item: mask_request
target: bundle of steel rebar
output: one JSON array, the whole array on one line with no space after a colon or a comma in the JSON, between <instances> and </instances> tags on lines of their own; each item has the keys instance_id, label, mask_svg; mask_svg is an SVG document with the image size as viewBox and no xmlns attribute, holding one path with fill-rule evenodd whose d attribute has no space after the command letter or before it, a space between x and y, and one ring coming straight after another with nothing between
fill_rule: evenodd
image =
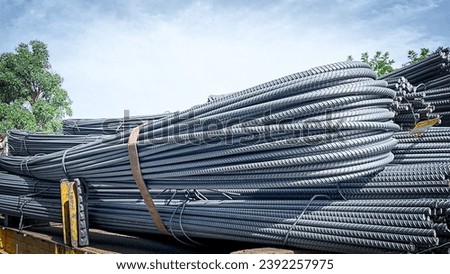
<instances>
[{"instance_id":1,"label":"bundle of steel rebar","mask_svg":"<svg viewBox=\"0 0 450 274\"><path fill-rule=\"evenodd\" d=\"M432 112L435 110L435 106L426 99L426 92L418 92L416 87L410 84L406 78L402 77L388 78L388 87L396 91L396 97L394 102L390 108L397 113L393 121L401 126L402 130L408 130L414 128L419 122L441 117L439 115Z\"/></svg>"},{"instance_id":2,"label":"bundle of steel rebar","mask_svg":"<svg viewBox=\"0 0 450 274\"><path fill-rule=\"evenodd\" d=\"M396 91L396 97L398 97L403 98L406 94L415 92L415 88L406 78L401 76L402 77L394 77L386 79L385 80L387 81L388 85L387 87L392 89Z\"/></svg>"},{"instance_id":3,"label":"bundle of steel rebar","mask_svg":"<svg viewBox=\"0 0 450 274\"><path fill-rule=\"evenodd\" d=\"M426 93L426 101L433 105L434 109L434 112L442 117L441 120L442 120L441 125L444 126L450 126L450 75L446 75L446 86L442 88L434 89L427 89L425 93Z\"/></svg>"},{"instance_id":4,"label":"bundle of steel rebar","mask_svg":"<svg viewBox=\"0 0 450 274\"><path fill-rule=\"evenodd\" d=\"M141 128L137 145L140 170L164 224L172 236L185 242L196 242L202 239L224 239L336 252L421 252L445 243L441 235L447 235L448 207L448 165L441 163L431 166L386 166L394 160L392 150L398 143L392 136L400 127L391 121L395 116L389 109L397 93L383 81L375 80L375 73L365 64L358 62L343 62L313 69L278 79L252 88L223 96L202 105L152 121ZM52 185L64 178L84 180L89 188L89 215L92 227L131 232L158 233L138 190L131 170L129 148L130 131L125 130L109 138L103 138L45 155L0 157L0 167L13 173L40 179L37 183L30 179L6 179L15 182L4 188L0 178L0 213L59 221L60 217L59 201Z\"/></svg>"},{"instance_id":5,"label":"bundle of steel rebar","mask_svg":"<svg viewBox=\"0 0 450 274\"><path fill-rule=\"evenodd\" d=\"M393 152L395 156L393 163L409 164L416 163L443 162L447 161L450 162L450 127L433 127L418 136L418 134L409 132L399 132L395 133L395 137L399 142L394 149Z\"/></svg>"},{"instance_id":6,"label":"bundle of steel rebar","mask_svg":"<svg viewBox=\"0 0 450 274\"><path fill-rule=\"evenodd\" d=\"M39 154L47 154L55 152L62 151L80 144L84 144L102 139L114 138L114 136L86 135L71 135L49 134L25 131L12 130L7 132L8 139L9 153L10 155L19 156L31 156Z\"/></svg>"},{"instance_id":7,"label":"bundle of steel rebar","mask_svg":"<svg viewBox=\"0 0 450 274\"><path fill-rule=\"evenodd\" d=\"M439 48L424 60L404 66L398 69L379 78L380 79L386 79L398 77L405 77L413 86L425 85L426 88L428 82L435 81L446 75L449 75L450 59L450 48Z\"/></svg>"},{"instance_id":8,"label":"bundle of steel rebar","mask_svg":"<svg viewBox=\"0 0 450 274\"><path fill-rule=\"evenodd\" d=\"M141 130L138 144L141 171L145 180L151 180L154 188L221 188L225 186L231 188L260 188L326 184L360 177L378 172L393 159L391 151L397 142L391 136L399 127L391 121L394 115L388 108L396 94L386 86L386 81L374 81L375 74L367 65L359 62L344 62L313 69L275 80L259 86L223 97L211 102L153 121ZM88 182L106 182L135 183L130 167L127 145L129 132L124 132L114 138L102 139L50 154L29 157L5 156L0 158L0 167L17 174L29 175L38 178L58 181L63 177L82 178Z\"/></svg>"},{"instance_id":9,"label":"bundle of steel rebar","mask_svg":"<svg viewBox=\"0 0 450 274\"><path fill-rule=\"evenodd\" d=\"M56 198L60 196L59 188L59 184L54 182L37 179L31 177L25 176L20 176L1 171L0 174L0 193L7 195L16 195L16 196L33 194L42 197L51 197Z\"/></svg>"},{"instance_id":10,"label":"bundle of steel rebar","mask_svg":"<svg viewBox=\"0 0 450 274\"><path fill-rule=\"evenodd\" d=\"M130 129L140 125L144 123L148 123L154 120L158 120L171 114L173 114L169 112L161 114L156 115L140 116L134 116L119 118L108 118L86 119L67 119L63 120L63 133L67 135L103 135L114 134L130 130Z\"/></svg>"},{"instance_id":11,"label":"bundle of steel rebar","mask_svg":"<svg viewBox=\"0 0 450 274\"><path fill-rule=\"evenodd\" d=\"M195 243L202 242L206 239L221 239L256 243L333 252L362 253L419 252L438 247L444 243L449 234L448 226L450 202L448 198L400 198L388 199L393 196L382 192L373 193L364 200L354 198L345 200L329 198L330 193L299 199L302 193L310 193L307 188L281 189L243 191L233 199L214 199L214 193L204 193L209 199L202 199L183 191L178 194L169 191L166 198L155 198L154 200L163 220L173 237L183 242ZM94 191L89 198L89 207L91 226L108 230L127 232L158 232L149 216L145 204L137 198L116 197L113 192L108 196L98 196ZM23 195L17 196L1 194L4 188L0 188L0 207L4 213L16 216L61 222L59 197L45 191L35 189L35 182L25 178L25 184L14 184ZM437 165L429 168L415 166L413 170L440 170ZM398 187L417 183L405 179ZM389 190L392 186L384 185L380 184L380 188ZM5 178L5 174L0 173L0 183ZM43 186L52 182L39 182ZM29 194L24 189L27 182ZM8 180L17 175L8 175ZM390 176L387 172L380 177ZM390 170L390 172L398 172L401 170ZM341 195L346 190L341 188ZM409 168L404 166L399 169ZM295 196L290 191L295 191Z\"/></svg>"},{"instance_id":12,"label":"bundle of steel rebar","mask_svg":"<svg viewBox=\"0 0 450 274\"><path fill-rule=\"evenodd\" d=\"M450 48L440 48L427 58L419 62L407 65L379 78L388 81L390 87L397 91L397 96L401 102L392 108L400 114L395 117L397 123L401 124L404 129L412 128L417 122L438 117L441 117L441 126L450 126Z\"/></svg>"}]
</instances>

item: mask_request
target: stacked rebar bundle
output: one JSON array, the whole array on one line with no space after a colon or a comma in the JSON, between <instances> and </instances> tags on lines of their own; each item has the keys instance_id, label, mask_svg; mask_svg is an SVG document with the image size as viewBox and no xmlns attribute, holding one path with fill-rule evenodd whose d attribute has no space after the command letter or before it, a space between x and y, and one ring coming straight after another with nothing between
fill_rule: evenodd
<instances>
[{"instance_id":1,"label":"stacked rebar bundle","mask_svg":"<svg viewBox=\"0 0 450 274\"><path fill-rule=\"evenodd\" d=\"M428 101L428 98L425 91L416 91L419 89L415 86L411 85L407 79L403 77L396 77L387 79L388 87L396 91L396 97L394 102L390 108L397 113L393 121L401 126L402 130L408 130L414 128L419 122L441 117L440 115L434 112L435 108L434 104Z\"/></svg>"},{"instance_id":2,"label":"stacked rebar bundle","mask_svg":"<svg viewBox=\"0 0 450 274\"><path fill-rule=\"evenodd\" d=\"M143 116L135 116L119 118L109 118L87 119L67 119L63 120L63 130L64 134L69 135L103 135L114 134L128 131L131 129L144 123L148 123L154 120L158 120L171 114L172 113L166 113L162 114Z\"/></svg>"},{"instance_id":3,"label":"stacked rebar bundle","mask_svg":"<svg viewBox=\"0 0 450 274\"><path fill-rule=\"evenodd\" d=\"M255 188L288 187L334 183L376 173L393 159L391 151L397 142L391 136L399 127L392 122L393 114L388 108L396 93L387 87L385 81L376 81L374 72L365 64L357 62L344 62L313 69L276 80L253 88L229 95L212 102L154 121L142 129L138 146L141 170L144 179L151 181L154 188L164 189L169 188ZM63 177L82 178L88 182L115 182L135 184L128 157L127 142L129 132L116 135L115 139L103 139L51 154L28 157L6 156L0 158L0 167L17 174L30 175L37 178L58 181Z\"/></svg>"},{"instance_id":4,"label":"stacked rebar bundle","mask_svg":"<svg viewBox=\"0 0 450 274\"><path fill-rule=\"evenodd\" d=\"M41 197L49 197L56 198L60 197L59 186L57 183L49 181L41 180L26 176L20 176L1 171L0 174L0 193L6 195L14 195L19 196L32 194Z\"/></svg>"},{"instance_id":5,"label":"stacked rebar bundle","mask_svg":"<svg viewBox=\"0 0 450 274\"><path fill-rule=\"evenodd\" d=\"M441 125L444 126L450 126L450 75L446 75L446 86L441 88L433 89L426 89L426 101L433 105L434 108L434 112L442 117L441 120L442 120Z\"/></svg>"},{"instance_id":6,"label":"stacked rebar bundle","mask_svg":"<svg viewBox=\"0 0 450 274\"><path fill-rule=\"evenodd\" d=\"M392 121L394 115L389 109L398 93L388 87L385 81L375 80L375 74L367 65L357 62L345 62L320 67L285 77L239 92L225 95L205 104L152 121L141 128L137 144L140 171L165 226L172 236L184 242L197 243L209 239L232 240L335 252L362 253L395 252L423 252L446 243L450 203L448 195L448 164L440 162L433 165L398 165L385 167L395 159L391 151L398 143L392 136L400 127ZM0 172L0 213L60 221L59 200L51 184L58 186L62 178L80 178L89 186L89 216L92 227L131 232L159 233L137 188L131 169L128 147L130 131L122 131L110 138L103 138L45 155L0 157L0 167L13 173L34 178L19 179L7 178L2 184ZM6 181L14 182L5 187Z\"/></svg>"},{"instance_id":7,"label":"stacked rebar bundle","mask_svg":"<svg viewBox=\"0 0 450 274\"><path fill-rule=\"evenodd\" d=\"M421 61L404 66L388 74L382 76L380 79L387 79L397 77L405 77L412 85L416 86L423 85L427 86L427 83L436 83L436 81L440 81L445 75L449 76L450 56L450 48L440 48L425 59ZM435 84L432 88L442 87Z\"/></svg>"},{"instance_id":8,"label":"stacked rebar bundle","mask_svg":"<svg viewBox=\"0 0 450 274\"><path fill-rule=\"evenodd\" d=\"M438 117L442 117L441 126L450 126L450 52L449 48L441 48L436 51L427 58L419 62L407 65L379 78L388 81L390 87L397 90L397 95L399 100L399 104L393 106L394 110L399 113L395 118L395 122L401 124L404 129L412 128L417 122Z\"/></svg>"},{"instance_id":9,"label":"stacked rebar bundle","mask_svg":"<svg viewBox=\"0 0 450 274\"><path fill-rule=\"evenodd\" d=\"M441 162L450 161L450 127L432 127L426 132L419 135L409 132L396 132L395 137L398 141L398 143L392 152L396 155L393 163L404 164L420 163Z\"/></svg>"},{"instance_id":10,"label":"stacked rebar bundle","mask_svg":"<svg viewBox=\"0 0 450 274\"><path fill-rule=\"evenodd\" d=\"M181 241L192 243L202 242L202 238L252 242L334 252L361 253L418 252L439 246L449 234L448 226L450 202L449 198L429 198L425 199L401 198L401 193L389 200L384 192L373 193L365 199L332 199L329 191L317 200L318 194L306 199L300 199L302 193L312 195L307 188L296 189L267 189L262 192L254 191L244 191L234 199L220 200L214 198L214 192L203 191L204 196L211 199L200 199L190 193L182 191L178 194L172 191L167 191L166 198L155 198L156 206L173 237ZM135 198L117 197L112 192L110 197L106 196L99 197L93 192L89 199L91 226L111 230L134 232L158 232L148 215L147 209L144 203ZM35 189L36 181L25 179L29 186L28 193L24 192L24 184L14 184L22 193L20 197L2 194L4 188L0 188L0 207L6 214L60 222L60 210L59 197ZM13 176L0 173L0 182ZM384 185L380 184L379 188L388 191L392 186ZM351 196L344 186L340 192ZM404 179L404 186L415 183ZM294 197L290 191L294 191L299 197ZM52 182L39 182L43 186ZM386 172L382 177L390 176Z\"/></svg>"},{"instance_id":11,"label":"stacked rebar bundle","mask_svg":"<svg viewBox=\"0 0 450 274\"><path fill-rule=\"evenodd\" d=\"M103 139L114 138L114 136L86 135L70 135L50 134L31 132L27 131L14 130L7 132L8 138L9 154L16 156L31 156L39 154L47 154L65 150L80 144L84 144Z\"/></svg>"}]
</instances>

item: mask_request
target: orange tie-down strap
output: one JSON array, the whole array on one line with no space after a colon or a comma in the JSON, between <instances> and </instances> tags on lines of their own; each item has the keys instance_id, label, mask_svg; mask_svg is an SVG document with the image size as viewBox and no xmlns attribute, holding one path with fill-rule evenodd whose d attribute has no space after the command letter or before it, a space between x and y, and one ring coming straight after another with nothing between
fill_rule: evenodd
<instances>
[{"instance_id":1,"label":"orange tie-down strap","mask_svg":"<svg viewBox=\"0 0 450 274\"><path fill-rule=\"evenodd\" d=\"M153 221L160 233L170 235L164 224L158 211L148 190L142 175L137 147L137 142L139 135L140 131L146 124L142 124L131 131L128 142L128 150L129 158L133 176L136 184L145 203L147 207Z\"/></svg>"}]
</instances>

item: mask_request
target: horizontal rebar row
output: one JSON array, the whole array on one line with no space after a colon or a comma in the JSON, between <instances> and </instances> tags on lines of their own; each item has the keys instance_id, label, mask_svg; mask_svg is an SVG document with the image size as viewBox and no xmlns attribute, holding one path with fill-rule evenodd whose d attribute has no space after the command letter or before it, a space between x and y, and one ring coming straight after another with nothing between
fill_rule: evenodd
<instances>
[{"instance_id":1,"label":"horizontal rebar row","mask_svg":"<svg viewBox=\"0 0 450 274\"><path fill-rule=\"evenodd\" d=\"M141 116L137 116L118 118L109 118L87 119L67 119L63 120L63 130L64 134L71 135L100 135L115 134L121 132L127 131L134 127L138 126L144 123L148 123L154 120L160 119L171 114L170 112L162 114L157 115Z\"/></svg>"},{"instance_id":2,"label":"horizontal rebar row","mask_svg":"<svg viewBox=\"0 0 450 274\"><path fill-rule=\"evenodd\" d=\"M103 139L114 138L114 136L96 135L70 135L52 134L48 134L15 130L10 130L7 134L10 155L19 156L31 156L39 154L47 154L65 150L80 144L85 144Z\"/></svg>"},{"instance_id":3,"label":"horizontal rebar row","mask_svg":"<svg viewBox=\"0 0 450 274\"><path fill-rule=\"evenodd\" d=\"M399 142L393 150L395 157L393 163L409 164L418 163L443 162L450 161L450 127L433 127L418 136L416 134L408 132L398 132L394 134L395 137Z\"/></svg>"},{"instance_id":4,"label":"horizontal rebar row","mask_svg":"<svg viewBox=\"0 0 450 274\"><path fill-rule=\"evenodd\" d=\"M267 197L258 193L242 193L236 200L200 200L190 193L181 191L178 195L169 191L170 197L153 199L166 226L176 238L186 241L202 241L202 238L234 240L277 245L337 252L415 252L438 245L439 241L438 235L448 235L448 227L441 220L450 205L449 199L399 199L393 200L379 199L342 201L336 200L300 200L294 197L284 197L275 191L266 190ZM99 196L95 192L91 192L88 202L92 226L109 230L158 233L156 228L149 217L146 206L140 199L132 198L116 197L113 192ZM29 194L22 183L16 187L22 192L22 196L0 195L0 207L3 213L18 216L59 222L61 218L59 196L51 197L47 191L54 192L50 188L46 190L36 190L36 181L25 179ZM19 176L0 173L0 181L7 180ZM41 187L52 184L58 186L56 182L40 182ZM295 190L300 193L300 189Z\"/></svg>"}]
</instances>

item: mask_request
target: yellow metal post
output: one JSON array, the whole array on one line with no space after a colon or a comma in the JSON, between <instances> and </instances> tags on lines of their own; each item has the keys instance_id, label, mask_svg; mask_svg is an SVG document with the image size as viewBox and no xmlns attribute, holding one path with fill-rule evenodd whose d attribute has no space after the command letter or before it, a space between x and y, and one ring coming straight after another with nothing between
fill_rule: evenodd
<instances>
[{"instance_id":1,"label":"yellow metal post","mask_svg":"<svg viewBox=\"0 0 450 274\"><path fill-rule=\"evenodd\" d=\"M63 233L64 243L70 245L74 247L78 247L78 193L76 184L74 181L62 180L60 185L61 193L62 220L63 222Z\"/></svg>"},{"instance_id":2,"label":"yellow metal post","mask_svg":"<svg viewBox=\"0 0 450 274\"><path fill-rule=\"evenodd\" d=\"M6 243L5 244L6 235L5 237L6 233L5 234L4 229L0 228L0 252L4 251L5 249L5 245Z\"/></svg>"},{"instance_id":3,"label":"yellow metal post","mask_svg":"<svg viewBox=\"0 0 450 274\"><path fill-rule=\"evenodd\" d=\"M69 181L69 206L70 226L71 246L76 247L78 247L78 226L79 228L78 219L78 194L77 187L75 182L71 181L70 183Z\"/></svg>"},{"instance_id":4,"label":"yellow metal post","mask_svg":"<svg viewBox=\"0 0 450 274\"><path fill-rule=\"evenodd\" d=\"M69 181L61 181L60 187L61 199L61 209L62 217L63 233L63 237L64 243L69 245L71 243L70 236L70 225L69 204Z\"/></svg>"}]
</instances>

